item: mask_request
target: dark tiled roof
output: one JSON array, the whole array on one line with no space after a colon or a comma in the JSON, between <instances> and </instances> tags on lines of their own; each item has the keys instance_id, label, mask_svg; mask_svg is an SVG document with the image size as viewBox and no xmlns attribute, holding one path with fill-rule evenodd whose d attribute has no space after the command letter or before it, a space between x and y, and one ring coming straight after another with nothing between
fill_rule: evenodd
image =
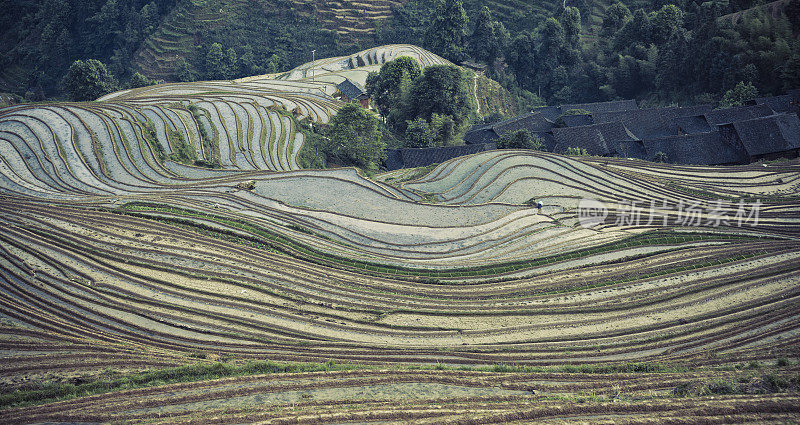
<instances>
[{"instance_id":1,"label":"dark tiled roof","mask_svg":"<svg viewBox=\"0 0 800 425\"><path fill-rule=\"evenodd\" d=\"M389 149L386 151L387 157L384 163L385 168L390 171L399 169L403 168L403 162L401 153L401 149Z\"/></svg>"},{"instance_id":2,"label":"dark tiled roof","mask_svg":"<svg viewBox=\"0 0 800 425\"><path fill-rule=\"evenodd\" d=\"M541 133L532 133L533 136L538 136L541 140L544 146L544 149L551 152L555 151L556 142L552 132L543 132Z\"/></svg>"},{"instance_id":3,"label":"dark tiled roof","mask_svg":"<svg viewBox=\"0 0 800 425\"><path fill-rule=\"evenodd\" d=\"M619 142L624 141L636 141L640 139L626 128L621 122L613 122L615 123L597 124L606 140L609 141Z\"/></svg>"},{"instance_id":4,"label":"dark tiled roof","mask_svg":"<svg viewBox=\"0 0 800 425\"><path fill-rule=\"evenodd\" d=\"M387 159L385 162L386 169L390 171L402 168L409 168L420 167L443 162L453 158L495 149L497 144L489 143L487 144L479 144L419 149L407 148L392 150L387 150Z\"/></svg>"},{"instance_id":5,"label":"dark tiled roof","mask_svg":"<svg viewBox=\"0 0 800 425\"><path fill-rule=\"evenodd\" d=\"M554 152L563 153L570 147L578 147L586 149L590 155L603 156L609 156L613 153L606 143L604 138L600 130L596 125L590 126L559 128L552 129L555 141Z\"/></svg>"},{"instance_id":6,"label":"dark tiled roof","mask_svg":"<svg viewBox=\"0 0 800 425\"><path fill-rule=\"evenodd\" d=\"M570 147L578 147L586 149L590 155L605 156L629 156L636 153L641 153L641 148L637 147L639 139L629 131L619 122L612 122L585 126L558 128L553 128L553 134L555 141L554 152L564 152Z\"/></svg>"},{"instance_id":7,"label":"dark tiled roof","mask_svg":"<svg viewBox=\"0 0 800 425\"><path fill-rule=\"evenodd\" d=\"M337 89L345 96L350 100L359 100L362 96L366 98L366 91L360 84L349 79L344 79L346 80L342 82L337 85Z\"/></svg>"},{"instance_id":8,"label":"dark tiled roof","mask_svg":"<svg viewBox=\"0 0 800 425\"><path fill-rule=\"evenodd\" d=\"M628 111L639 109L635 100L620 100L618 101L613 101L589 103L569 104L558 106L546 106L535 108L532 112L538 112L548 119L554 122L566 112L570 110L579 109L585 110L591 113Z\"/></svg>"},{"instance_id":9,"label":"dark tiled roof","mask_svg":"<svg viewBox=\"0 0 800 425\"><path fill-rule=\"evenodd\" d=\"M708 122L704 116L699 115L697 116L690 116L673 118L672 122L676 128L674 134L678 135L683 134L692 134L705 133L715 131Z\"/></svg>"},{"instance_id":10,"label":"dark tiled roof","mask_svg":"<svg viewBox=\"0 0 800 425\"><path fill-rule=\"evenodd\" d=\"M464 135L463 138L466 144L476 144L489 143L497 140L499 136L495 132L491 125L486 125L471 130Z\"/></svg>"},{"instance_id":11,"label":"dark tiled roof","mask_svg":"<svg viewBox=\"0 0 800 425\"><path fill-rule=\"evenodd\" d=\"M509 132L525 129L532 133L548 131L553 128L554 123L539 112L533 112L522 115L503 121L493 124L492 126L498 136L502 135Z\"/></svg>"},{"instance_id":12,"label":"dark tiled roof","mask_svg":"<svg viewBox=\"0 0 800 425\"><path fill-rule=\"evenodd\" d=\"M800 148L800 120L795 114L781 114L767 117L735 122L732 125L738 137L748 154L752 157L774 153L778 153Z\"/></svg>"},{"instance_id":13,"label":"dark tiled roof","mask_svg":"<svg viewBox=\"0 0 800 425\"><path fill-rule=\"evenodd\" d=\"M562 114L573 109L581 109L589 111L591 113L610 112L627 111L639 109L635 100L630 99L628 100L623 100L591 103L573 104L562 105L560 108Z\"/></svg>"},{"instance_id":14,"label":"dark tiled roof","mask_svg":"<svg viewBox=\"0 0 800 425\"><path fill-rule=\"evenodd\" d=\"M668 163L699 165L714 165L744 163L748 162L746 154L738 150L731 144L726 142L717 131L704 133L676 136L643 141L645 147L648 160L654 160L656 153L661 152L666 153Z\"/></svg>"},{"instance_id":15,"label":"dark tiled roof","mask_svg":"<svg viewBox=\"0 0 800 425\"><path fill-rule=\"evenodd\" d=\"M607 112L600 112L592 114L595 123L600 123L621 122L635 135L641 139L651 139L665 137L677 134L677 129L673 122L674 118L689 116L701 115L711 110L711 106L707 105L698 105L700 106L661 108L652 108L627 111Z\"/></svg>"},{"instance_id":16,"label":"dark tiled roof","mask_svg":"<svg viewBox=\"0 0 800 425\"><path fill-rule=\"evenodd\" d=\"M542 114L547 119L554 122L562 113L560 107L554 106L545 106L543 107L538 107L533 110L533 112L537 112Z\"/></svg>"},{"instance_id":17,"label":"dark tiled roof","mask_svg":"<svg viewBox=\"0 0 800 425\"><path fill-rule=\"evenodd\" d=\"M792 97L788 94L777 96L756 98L754 102L757 105L766 105L776 112L789 112L791 109L791 103Z\"/></svg>"},{"instance_id":18,"label":"dark tiled roof","mask_svg":"<svg viewBox=\"0 0 800 425\"><path fill-rule=\"evenodd\" d=\"M538 112L531 112L506 120L481 126L474 127L468 132L464 136L465 143L472 144L489 143L495 141L501 136L506 133L524 129L532 133L539 133L548 131L553 128L554 123Z\"/></svg>"},{"instance_id":19,"label":"dark tiled roof","mask_svg":"<svg viewBox=\"0 0 800 425\"><path fill-rule=\"evenodd\" d=\"M566 115L562 116L562 118L567 127L583 126L588 125L594 124L591 115L580 114L582 115Z\"/></svg>"},{"instance_id":20,"label":"dark tiled roof","mask_svg":"<svg viewBox=\"0 0 800 425\"><path fill-rule=\"evenodd\" d=\"M718 125L727 124L735 122L773 115L774 111L768 106L764 104L757 105L751 105L720 109L709 111L704 114L708 122L712 125Z\"/></svg>"}]
</instances>

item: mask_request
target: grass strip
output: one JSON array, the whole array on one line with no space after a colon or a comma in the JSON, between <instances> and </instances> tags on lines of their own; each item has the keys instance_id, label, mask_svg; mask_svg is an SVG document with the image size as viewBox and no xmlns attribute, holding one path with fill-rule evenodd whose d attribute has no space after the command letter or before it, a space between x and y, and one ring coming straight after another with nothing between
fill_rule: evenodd
<instances>
[{"instance_id":1,"label":"grass strip","mask_svg":"<svg viewBox=\"0 0 800 425\"><path fill-rule=\"evenodd\" d=\"M200 381L231 377L267 374L331 371L338 371L368 368L364 366L348 364L338 364L331 361L324 363L279 363L271 361L253 361L240 365L219 362L208 364L200 363L177 367L149 371L111 379L105 379L79 384L52 382L45 383L34 389L26 389L0 394L0 409L6 409L47 403L62 400L117 391L180 383Z\"/></svg>"},{"instance_id":2,"label":"grass strip","mask_svg":"<svg viewBox=\"0 0 800 425\"><path fill-rule=\"evenodd\" d=\"M270 374L385 369L387 367L359 364L337 363L332 360L324 363L281 363L268 361L252 361L242 364L217 362L208 364L200 363L177 367L148 371L115 378L102 379L87 383L77 384L58 382L45 383L34 389L20 389L0 395L0 410L43 404L64 400L118 391L160 386L177 383L197 382L223 378ZM441 364L431 365L404 365L388 367L393 370L450 370L497 373L570 373L593 374L643 373L683 373L691 370L685 366L654 363L629 363L594 365L590 364L549 366L518 366L502 363L484 366L460 366L454 367Z\"/></svg>"}]
</instances>

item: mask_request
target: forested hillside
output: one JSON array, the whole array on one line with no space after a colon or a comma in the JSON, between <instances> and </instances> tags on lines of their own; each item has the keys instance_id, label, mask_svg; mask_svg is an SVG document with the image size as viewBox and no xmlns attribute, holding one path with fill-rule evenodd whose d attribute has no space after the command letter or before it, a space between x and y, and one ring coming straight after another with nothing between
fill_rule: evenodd
<instances>
[{"instance_id":1,"label":"forested hillside","mask_svg":"<svg viewBox=\"0 0 800 425\"><path fill-rule=\"evenodd\" d=\"M531 2L508 0L491 1L463 0L463 15L439 2L413 0L400 9L378 31L378 40L425 40L428 48L453 61L470 59L489 64L489 74L509 88L521 89L537 95L550 104L632 98L657 104L715 102L741 82L748 93L776 94L784 89L800 86L800 61L798 35L800 28L800 0L773 2L767 8L757 1L704 2L689 0L661 1L568 1ZM439 44L441 40L448 40L449 46ZM446 1L454 5L462 1Z\"/></svg>"},{"instance_id":2,"label":"forested hillside","mask_svg":"<svg viewBox=\"0 0 800 425\"><path fill-rule=\"evenodd\" d=\"M42 2L9 0L0 0L4 13L0 19L0 91L11 91L35 100L61 95L62 91L61 79L74 60L96 59L106 64L123 88L135 72L140 72L150 78L171 81L186 81L200 79L225 79L289 69L310 60L312 50L317 50L319 57L334 56L341 51L353 52L352 44L340 48L338 32L322 27L325 22L317 21L314 6L280 0L137 0L124 2L120 0L47 0Z\"/></svg>"},{"instance_id":3,"label":"forested hillside","mask_svg":"<svg viewBox=\"0 0 800 425\"><path fill-rule=\"evenodd\" d=\"M79 2L63 0L30 1L0 0L4 12L0 19L0 91L11 92L32 100L65 96L62 80L73 60L97 59L107 65L119 88L147 84L156 79L183 81L203 79L226 79L287 70L312 58L338 55L385 43L410 43L420 45L455 62L468 60L488 65L488 74L528 104L582 102L630 98L654 104L715 102L740 83L740 95L771 94L800 85L800 43L800 0L785 0L769 3L757 0L714 1L670 0L583 0L488 0L386 1L365 3L294 0L84 0Z\"/></svg>"}]
</instances>

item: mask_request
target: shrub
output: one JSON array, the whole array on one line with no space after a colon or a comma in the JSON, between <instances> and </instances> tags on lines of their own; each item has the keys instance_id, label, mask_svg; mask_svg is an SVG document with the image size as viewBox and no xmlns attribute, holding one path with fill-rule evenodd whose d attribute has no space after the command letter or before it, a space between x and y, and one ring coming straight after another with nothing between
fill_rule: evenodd
<instances>
[{"instance_id":1,"label":"shrub","mask_svg":"<svg viewBox=\"0 0 800 425\"><path fill-rule=\"evenodd\" d=\"M699 391L699 395L703 396L708 395L722 395L733 394L737 392L736 387L732 382L728 381L721 380L718 380L705 384Z\"/></svg>"},{"instance_id":2,"label":"shrub","mask_svg":"<svg viewBox=\"0 0 800 425\"><path fill-rule=\"evenodd\" d=\"M385 157L385 144L382 140L380 126L375 114L366 110L355 104L349 103L342 107L330 122L329 138L325 146L325 152L328 156L343 162L343 165L355 165L362 168L375 170Z\"/></svg>"},{"instance_id":3,"label":"shrub","mask_svg":"<svg viewBox=\"0 0 800 425\"><path fill-rule=\"evenodd\" d=\"M136 71L131 77L128 83L127 87L132 89L135 88L139 88L158 84L162 84L165 82L162 80L154 80L150 79L142 74Z\"/></svg>"},{"instance_id":4,"label":"shrub","mask_svg":"<svg viewBox=\"0 0 800 425\"><path fill-rule=\"evenodd\" d=\"M677 397L686 397L690 395L691 391L691 383L687 382L683 382L679 384L672 390L672 394Z\"/></svg>"},{"instance_id":5,"label":"shrub","mask_svg":"<svg viewBox=\"0 0 800 425\"><path fill-rule=\"evenodd\" d=\"M744 105L748 101L755 99L758 95L758 91L754 85L750 82L746 83L740 81L735 87L729 90L724 94L722 99L719 104L720 108L727 108Z\"/></svg>"},{"instance_id":6,"label":"shrub","mask_svg":"<svg viewBox=\"0 0 800 425\"><path fill-rule=\"evenodd\" d=\"M565 152L566 155L573 156L588 156L589 154L585 148L577 147L568 147L566 151Z\"/></svg>"},{"instance_id":7,"label":"shrub","mask_svg":"<svg viewBox=\"0 0 800 425\"><path fill-rule=\"evenodd\" d=\"M512 132L507 132L500 137L498 141L498 148L503 149L526 149L541 150L543 147L542 138L537 135L532 135L526 128Z\"/></svg>"},{"instance_id":8,"label":"shrub","mask_svg":"<svg viewBox=\"0 0 800 425\"><path fill-rule=\"evenodd\" d=\"M418 118L412 121L407 121L407 126L405 134L405 146L413 148L424 148L433 146L434 141L434 137L429 124L424 118Z\"/></svg>"},{"instance_id":9,"label":"shrub","mask_svg":"<svg viewBox=\"0 0 800 425\"><path fill-rule=\"evenodd\" d=\"M185 164L194 164L197 159L197 155L194 149L184 138L182 133L168 128L167 132L170 144L173 148L173 153L168 157L173 161Z\"/></svg>"},{"instance_id":10,"label":"shrub","mask_svg":"<svg viewBox=\"0 0 800 425\"><path fill-rule=\"evenodd\" d=\"M116 84L113 77L109 72L105 64L95 59L90 59L85 61L77 60L71 65L68 72L64 78L62 83L71 100L76 101L91 101L116 90Z\"/></svg>"}]
</instances>

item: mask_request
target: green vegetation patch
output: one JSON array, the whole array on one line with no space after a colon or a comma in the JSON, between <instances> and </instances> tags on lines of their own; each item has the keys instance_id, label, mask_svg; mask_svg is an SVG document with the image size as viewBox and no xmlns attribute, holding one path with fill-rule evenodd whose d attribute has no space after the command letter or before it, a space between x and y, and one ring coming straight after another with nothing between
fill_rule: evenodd
<instances>
[{"instance_id":1,"label":"green vegetation patch","mask_svg":"<svg viewBox=\"0 0 800 425\"><path fill-rule=\"evenodd\" d=\"M324 363L289 363L283 364L270 361L254 361L239 365L219 362L208 364L196 364L150 371L114 378L104 379L81 384L49 382L32 389L22 389L0 394L0 409L26 406L116 391L171 384L175 383L200 381L231 377L265 374L331 371L341 371L367 367L348 364L337 364L332 361Z\"/></svg>"},{"instance_id":2,"label":"green vegetation patch","mask_svg":"<svg viewBox=\"0 0 800 425\"><path fill-rule=\"evenodd\" d=\"M154 123L148 119L140 124L143 138L150 148L157 161L161 163L166 159L166 155L162 145L159 143Z\"/></svg>"},{"instance_id":3,"label":"green vegetation patch","mask_svg":"<svg viewBox=\"0 0 800 425\"><path fill-rule=\"evenodd\" d=\"M173 161L188 165L194 165L197 161L197 155L194 149L185 139L180 131L176 131L171 129L167 129L169 143L173 150L173 153L168 157Z\"/></svg>"}]
</instances>

